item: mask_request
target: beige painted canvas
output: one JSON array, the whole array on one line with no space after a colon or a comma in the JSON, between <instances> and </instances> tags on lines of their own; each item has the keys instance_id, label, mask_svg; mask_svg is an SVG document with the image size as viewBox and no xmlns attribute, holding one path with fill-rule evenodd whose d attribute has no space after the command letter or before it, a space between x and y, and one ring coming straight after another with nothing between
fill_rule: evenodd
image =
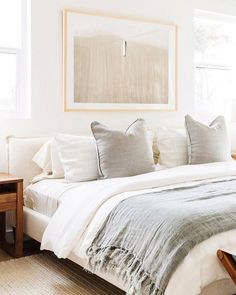
<instances>
[{"instance_id":1,"label":"beige painted canvas","mask_svg":"<svg viewBox=\"0 0 236 295\"><path fill-rule=\"evenodd\" d=\"M75 37L74 44L74 96L75 102L82 103L122 103L153 104L158 103L163 104L167 104L168 100L168 53L167 49L159 48L149 44L125 41L117 36L111 36L103 35L92 37Z\"/></svg>"},{"instance_id":2,"label":"beige painted canvas","mask_svg":"<svg viewBox=\"0 0 236 295\"><path fill-rule=\"evenodd\" d=\"M172 25L163 25L158 23L87 14L76 12L64 11L64 97L66 110L82 110L87 109L104 110L109 109L134 110L145 109L149 110L176 109L176 27Z\"/></svg>"}]
</instances>

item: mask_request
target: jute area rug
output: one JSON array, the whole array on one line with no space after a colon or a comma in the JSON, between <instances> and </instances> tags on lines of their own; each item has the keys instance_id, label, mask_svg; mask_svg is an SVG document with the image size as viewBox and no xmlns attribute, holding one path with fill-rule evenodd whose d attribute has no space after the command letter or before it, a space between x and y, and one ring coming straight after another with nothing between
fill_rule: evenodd
<instances>
[{"instance_id":1,"label":"jute area rug","mask_svg":"<svg viewBox=\"0 0 236 295\"><path fill-rule=\"evenodd\" d=\"M67 260L60 260L48 252L36 255L30 256L18 259L12 259L8 261L0 262L0 294L3 295L69 295L122 295L125 293L94 275L87 273L79 266Z\"/></svg>"}]
</instances>

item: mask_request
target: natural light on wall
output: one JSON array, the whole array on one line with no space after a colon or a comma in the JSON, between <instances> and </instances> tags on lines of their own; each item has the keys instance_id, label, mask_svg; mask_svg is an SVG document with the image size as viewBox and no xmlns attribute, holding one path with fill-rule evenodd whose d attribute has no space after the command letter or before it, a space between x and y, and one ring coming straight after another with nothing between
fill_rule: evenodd
<instances>
[{"instance_id":1,"label":"natural light on wall","mask_svg":"<svg viewBox=\"0 0 236 295\"><path fill-rule=\"evenodd\" d=\"M221 114L232 120L236 121L236 109L234 105L236 101L236 24L236 18L229 16L225 16L197 11L195 17L194 25L195 27L195 108L197 112L215 114Z\"/></svg>"},{"instance_id":2,"label":"natural light on wall","mask_svg":"<svg viewBox=\"0 0 236 295\"><path fill-rule=\"evenodd\" d=\"M0 1L0 82L0 115L10 117L29 117L29 22L28 13L29 9L27 0L7 0L5 1Z\"/></svg>"}]
</instances>

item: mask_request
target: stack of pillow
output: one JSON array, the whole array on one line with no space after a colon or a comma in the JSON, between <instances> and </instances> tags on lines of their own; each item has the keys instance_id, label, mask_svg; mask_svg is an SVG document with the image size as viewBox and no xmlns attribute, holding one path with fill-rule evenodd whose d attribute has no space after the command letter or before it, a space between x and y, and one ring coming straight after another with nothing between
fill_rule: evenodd
<instances>
[{"instance_id":1,"label":"stack of pillow","mask_svg":"<svg viewBox=\"0 0 236 295\"><path fill-rule=\"evenodd\" d=\"M88 181L90 180L129 176L151 172L155 170L155 166L153 156L152 139L147 131L144 119L138 119L130 125L125 132L110 129L97 122L93 122L91 125L93 136L80 136L60 134L56 135L53 139L45 143L33 158L34 162L43 169L44 174L50 175L51 178L64 178L69 182Z\"/></svg>"},{"instance_id":2,"label":"stack of pillow","mask_svg":"<svg viewBox=\"0 0 236 295\"><path fill-rule=\"evenodd\" d=\"M195 120L191 116L187 115L185 117L185 130L173 130L161 128L157 129L157 143L160 154L159 161L160 164L168 167L190 164L202 164L216 162L232 161L231 154L231 147L225 120L223 116L219 116L214 120L208 126Z\"/></svg>"},{"instance_id":3,"label":"stack of pillow","mask_svg":"<svg viewBox=\"0 0 236 295\"><path fill-rule=\"evenodd\" d=\"M188 114L185 118L185 126L186 132L179 130L172 130L164 128L158 128L155 137L147 130L144 119L138 119L129 126L125 132L111 129L97 122L91 123L91 129L93 136L82 136L59 134L44 144L34 157L33 161L42 168L44 174L51 178L63 178L68 182L75 182L118 177L124 177L147 173L156 170L156 155L158 150L159 154L158 163L163 167L171 167L189 164L201 164L205 163L231 161L231 150L224 117L218 117L208 126L193 120Z\"/></svg>"}]
</instances>

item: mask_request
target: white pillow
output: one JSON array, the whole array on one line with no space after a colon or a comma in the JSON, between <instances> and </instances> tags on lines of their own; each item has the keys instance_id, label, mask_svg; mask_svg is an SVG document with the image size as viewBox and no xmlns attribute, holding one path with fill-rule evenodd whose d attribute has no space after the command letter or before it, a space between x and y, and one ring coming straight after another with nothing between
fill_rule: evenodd
<instances>
[{"instance_id":1,"label":"white pillow","mask_svg":"<svg viewBox=\"0 0 236 295\"><path fill-rule=\"evenodd\" d=\"M52 140L50 140L43 144L42 146L34 156L32 159L43 171L43 172L47 174L51 174L52 172L51 152L51 146Z\"/></svg>"},{"instance_id":2,"label":"white pillow","mask_svg":"<svg viewBox=\"0 0 236 295\"><path fill-rule=\"evenodd\" d=\"M183 165L189 164L188 163L187 139L184 130L171 129L165 128L158 128L156 132L157 141L158 149L160 153L159 158L159 164L167 167L171 167Z\"/></svg>"},{"instance_id":3,"label":"white pillow","mask_svg":"<svg viewBox=\"0 0 236 295\"><path fill-rule=\"evenodd\" d=\"M59 151L56 140L54 138L51 143L51 156L52 170L52 174L54 178L64 178L64 171L62 163L59 155Z\"/></svg>"},{"instance_id":4,"label":"white pillow","mask_svg":"<svg viewBox=\"0 0 236 295\"><path fill-rule=\"evenodd\" d=\"M69 182L73 182L93 180L97 179L98 174L97 159L96 144L94 138L90 136L79 136L62 134L58 134L55 138L58 148L60 157L64 171L65 175L65 180Z\"/></svg>"},{"instance_id":5,"label":"white pillow","mask_svg":"<svg viewBox=\"0 0 236 295\"><path fill-rule=\"evenodd\" d=\"M60 159L59 154L58 148L54 138L45 143L38 151L34 156L32 159L43 171L44 174L50 175L50 178L64 178L64 172L62 164Z\"/></svg>"}]
</instances>

